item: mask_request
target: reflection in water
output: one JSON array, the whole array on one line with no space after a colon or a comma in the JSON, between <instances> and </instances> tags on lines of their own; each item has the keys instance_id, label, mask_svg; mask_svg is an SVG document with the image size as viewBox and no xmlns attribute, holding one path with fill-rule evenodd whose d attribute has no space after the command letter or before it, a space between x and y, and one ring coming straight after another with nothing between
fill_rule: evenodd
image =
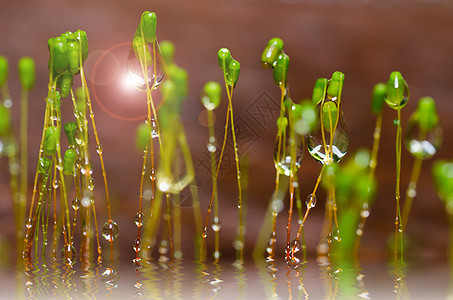
<instances>
[{"instance_id":1,"label":"reflection in water","mask_svg":"<svg viewBox=\"0 0 453 300\"><path fill-rule=\"evenodd\" d=\"M367 264L360 270L354 261L342 259L333 259L328 263L320 263L310 260L296 269L291 268L286 265L283 258L275 260L258 260L254 263L249 261L242 265L238 265L226 260L219 263L207 262L202 263L183 260L170 260L166 262L143 262L142 266L127 265L82 265L78 263L71 266L62 264L61 260L35 261L29 268L18 271L19 276L13 281L5 270L0 270L0 289L9 291L15 295L1 294L0 297L20 299L108 299L150 298L157 299L334 299L408 299L425 299L429 289L436 297L445 298L448 292L448 281L441 281L438 279L449 272L445 264L435 266L431 269L419 271L415 266L411 266L411 273L407 273L406 265L395 261L391 266L392 272L388 272L387 266L381 261Z\"/></svg>"}]
</instances>

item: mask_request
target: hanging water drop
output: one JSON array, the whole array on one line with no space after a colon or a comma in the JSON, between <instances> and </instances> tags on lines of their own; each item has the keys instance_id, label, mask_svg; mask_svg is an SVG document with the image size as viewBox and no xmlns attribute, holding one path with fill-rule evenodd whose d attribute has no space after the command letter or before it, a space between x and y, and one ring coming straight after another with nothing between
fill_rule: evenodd
<instances>
[{"instance_id":1,"label":"hanging water drop","mask_svg":"<svg viewBox=\"0 0 453 300\"><path fill-rule=\"evenodd\" d=\"M80 208L80 206L81 202L79 198L78 197L74 197L76 198L73 198L72 202L72 206L75 212L76 211Z\"/></svg>"},{"instance_id":2,"label":"hanging water drop","mask_svg":"<svg viewBox=\"0 0 453 300\"><path fill-rule=\"evenodd\" d=\"M148 80L149 87L155 89L162 81L164 76L161 67L161 56L156 43L154 47L144 42L141 36L135 36L129 51L127 62L128 73L135 84L138 88L146 89L145 84Z\"/></svg>"},{"instance_id":3,"label":"hanging water drop","mask_svg":"<svg viewBox=\"0 0 453 300\"><path fill-rule=\"evenodd\" d=\"M142 212L141 211L137 212L137 213L135 217L135 224L137 227L141 227L143 224L143 218L144 216Z\"/></svg>"},{"instance_id":4,"label":"hanging water drop","mask_svg":"<svg viewBox=\"0 0 453 300\"><path fill-rule=\"evenodd\" d=\"M311 134L307 135L306 139L309 152L315 160L323 164L329 164L340 161L342 157L346 154L349 142L349 138L345 122L343 116L341 105L336 101L327 98L318 104L317 109L320 115L320 121L317 129Z\"/></svg>"},{"instance_id":5,"label":"hanging water drop","mask_svg":"<svg viewBox=\"0 0 453 300\"><path fill-rule=\"evenodd\" d=\"M333 237L337 242L341 242L341 238L339 229L336 229L334 233L333 232Z\"/></svg>"},{"instance_id":6,"label":"hanging water drop","mask_svg":"<svg viewBox=\"0 0 453 300\"><path fill-rule=\"evenodd\" d=\"M205 238L208 236L208 230L206 226L203 228L202 235L202 237Z\"/></svg>"},{"instance_id":7,"label":"hanging water drop","mask_svg":"<svg viewBox=\"0 0 453 300\"><path fill-rule=\"evenodd\" d=\"M56 178L53 182L53 187L54 189L58 189L60 184L60 181L57 179Z\"/></svg>"},{"instance_id":8,"label":"hanging water drop","mask_svg":"<svg viewBox=\"0 0 453 300\"><path fill-rule=\"evenodd\" d=\"M297 171L301 164L303 157L304 147L302 139L297 133L293 132L291 137L290 135L289 128L286 134L277 135L275 142L274 149L274 160L275 168L280 170L279 171L286 176L290 176L293 168L293 171ZM296 147L295 148L294 162L292 157L291 150L292 147Z\"/></svg>"},{"instance_id":9,"label":"hanging water drop","mask_svg":"<svg viewBox=\"0 0 453 300\"><path fill-rule=\"evenodd\" d=\"M315 194L311 194L309 195L308 195L305 203L308 209L312 209L311 208L315 207L315 206L317 202L317 198Z\"/></svg>"},{"instance_id":10,"label":"hanging water drop","mask_svg":"<svg viewBox=\"0 0 453 300\"><path fill-rule=\"evenodd\" d=\"M133 248L133 249L136 253L140 251L141 247L140 244L140 240L141 239L137 238L134 243Z\"/></svg>"},{"instance_id":11,"label":"hanging water drop","mask_svg":"<svg viewBox=\"0 0 453 300\"><path fill-rule=\"evenodd\" d=\"M406 128L406 132L404 138L404 143L409 152L415 156L424 159L430 158L436 153L442 142L442 129L439 123L439 119L436 110L434 100L428 97L420 99L417 109L411 116L408 124Z\"/></svg>"},{"instance_id":12,"label":"hanging water drop","mask_svg":"<svg viewBox=\"0 0 453 300\"><path fill-rule=\"evenodd\" d=\"M91 191L93 191L95 186L95 183L94 178L90 178L88 181L87 188Z\"/></svg>"},{"instance_id":13,"label":"hanging water drop","mask_svg":"<svg viewBox=\"0 0 453 300\"><path fill-rule=\"evenodd\" d=\"M26 223L26 228L29 229L32 227L32 219L30 218L29 217Z\"/></svg>"},{"instance_id":14,"label":"hanging water drop","mask_svg":"<svg viewBox=\"0 0 453 300\"><path fill-rule=\"evenodd\" d=\"M61 256L65 263L67 263L71 265L75 263L75 259L76 251L73 245L68 243L66 243L62 249L61 254Z\"/></svg>"},{"instance_id":15,"label":"hanging water drop","mask_svg":"<svg viewBox=\"0 0 453 300\"><path fill-rule=\"evenodd\" d=\"M111 242L115 240L118 236L119 234L118 225L112 220L107 220L109 221L105 222L102 231L102 235L107 241Z\"/></svg>"},{"instance_id":16,"label":"hanging water drop","mask_svg":"<svg viewBox=\"0 0 453 300\"><path fill-rule=\"evenodd\" d=\"M221 224L218 218L216 217L215 216L212 226L213 231L218 232L220 230L221 226Z\"/></svg>"},{"instance_id":17,"label":"hanging water drop","mask_svg":"<svg viewBox=\"0 0 453 300\"><path fill-rule=\"evenodd\" d=\"M96 150L98 154L102 154L103 153L103 149L101 145L99 143L96 147Z\"/></svg>"}]
</instances>

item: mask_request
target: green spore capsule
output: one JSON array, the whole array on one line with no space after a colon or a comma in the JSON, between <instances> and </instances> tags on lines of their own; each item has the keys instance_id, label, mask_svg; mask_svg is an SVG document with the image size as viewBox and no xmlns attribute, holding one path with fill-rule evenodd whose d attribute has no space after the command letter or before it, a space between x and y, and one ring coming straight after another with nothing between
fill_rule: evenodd
<instances>
[{"instance_id":1,"label":"green spore capsule","mask_svg":"<svg viewBox=\"0 0 453 300\"><path fill-rule=\"evenodd\" d=\"M219 106L221 99L221 87L219 83L213 81L209 81L211 82L206 83L204 87L202 97L201 99L203 104L206 109L211 111L215 109Z\"/></svg>"},{"instance_id":2,"label":"green spore capsule","mask_svg":"<svg viewBox=\"0 0 453 300\"><path fill-rule=\"evenodd\" d=\"M325 78L319 78L315 83L312 96L312 102L313 106L317 106L320 102L324 100L326 95L328 80Z\"/></svg>"},{"instance_id":3,"label":"green spore capsule","mask_svg":"<svg viewBox=\"0 0 453 300\"><path fill-rule=\"evenodd\" d=\"M386 103L393 109L400 109L406 105L408 101L409 97L409 89L407 84L400 72L395 71L390 74L389 79L387 83L387 96L385 99Z\"/></svg>"},{"instance_id":4,"label":"green spore capsule","mask_svg":"<svg viewBox=\"0 0 453 300\"><path fill-rule=\"evenodd\" d=\"M238 81L240 70L240 63L237 61L233 59L229 63L227 75L227 80L229 85L235 87Z\"/></svg>"},{"instance_id":5,"label":"green spore capsule","mask_svg":"<svg viewBox=\"0 0 453 300\"><path fill-rule=\"evenodd\" d=\"M453 162L442 160L437 160L433 165L432 170L435 184L441 198L443 200L453 199ZM450 213L453 213L453 212L450 208Z\"/></svg>"},{"instance_id":6,"label":"green spore capsule","mask_svg":"<svg viewBox=\"0 0 453 300\"><path fill-rule=\"evenodd\" d=\"M338 71L335 71L332 76L329 82L329 84L327 90L327 95L329 99L341 99L341 96L345 77L343 73Z\"/></svg>"},{"instance_id":7,"label":"green spore capsule","mask_svg":"<svg viewBox=\"0 0 453 300\"><path fill-rule=\"evenodd\" d=\"M76 74L79 72L80 66L79 61L80 63L80 47L78 41L75 40L73 41L68 42L68 61L69 65L68 66L69 70L72 74Z\"/></svg>"},{"instance_id":8,"label":"green spore capsule","mask_svg":"<svg viewBox=\"0 0 453 300\"><path fill-rule=\"evenodd\" d=\"M288 124L288 119L285 117L284 116L280 116L277 120L277 124L278 132L281 133L285 132Z\"/></svg>"},{"instance_id":9,"label":"green spore capsule","mask_svg":"<svg viewBox=\"0 0 453 300\"><path fill-rule=\"evenodd\" d=\"M218 64L221 70L225 73L228 71L228 68L231 61L233 59L230 52L227 48L221 48L218 52Z\"/></svg>"},{"instance_id":10,"label":"green spore capsule","mask_svg":"<svg viewBox=\"0 0 453 300\"><path fill-rule=\"evenodd\" d=\"M419 100L416 112L418 121L420 128L426 132L430 132L437 126L439 122L439 118L437 112L435 103L432 97L424 97Z\"/></svg>"},{"instance_id":11,"label":"green spore capsule","mask_svg":"<svg viewBox=\"0 0 453 300\"><path fill-rule=\"evenodd\" d=\"M73 83L73 74L71 73L66 73L60 76L58 80L58 86L60 90L60 93L61 97L65 98L65 97L69 96Z\"/></svg>"},{"instance_id":12,"label":"green spore capsule","mask_svg":"<svg viewBox=\"0 0 453 300\"><path fill-rule=\"evenodd\" d=\"M141 31L142 29L144 39L146 43L152 43L154 42L156 38L156 34L157 18L155 13L153 12L146 11L142 13L140 25Z\"/></svg>"},{"instance_id":13,"label":"green spore capsule","mask_svg":"<svg viewBox=\"0 0 453 300\"><path fill-rule=\"evenodd\" d=\"M306 135L312 132L316 128L317 122L317 114L315 109L310 101L303 101L298 105L296 106L295 119L295 124L294 128L296 132L302 135Z\"/></svg>"},{"instance_id":14,"label":"green spore capsule","mask_svg":"<svg viewBox=\"0 0 453 300\"><path fill-rule=\"evenodd\" d=\"M64 155L63 164L63 171L64 175L73 175L75 170L75 165L78 158L77 152L74 149L70 148L71 149L67 149Z\"/></svg>"},{"instance_id":15,"label":"green spore capsule","mask_svg":"<svg viewBox=\"0 0 453 300\"><path fill-rule=\"evenodd\" d=\"M273 74L274 83L280 87L286 87L287 79L287 75L289 63L289 56L284 53L280 53L277 59L274 67Z\"/></svg>"},{"instance_id":16,"label":"green spore capsule","mask_svg":"<svg viewBox=\"0 0 453 300\"><path fill-rule=\"evenodd\" d=\"M322 107L322 122L324 127L327 132L330 132L332 128L333 129L334 129L337 121L337 118L338 110L334 102L329 101L329 102L324 103Z\"/></svg>"},{"instance_id":17,"label":"green spore capsule","mask_svg":"<svg viewBox=\"0 0 453 300\"><path fill-rule=\"evenodd\" d=\"M8 72L8 61L6 57L4 56L0 56L0 88L2 88L5 84L7 82Z\"/></svg>"},{"instance_id":18,"label":"green spore capsule","mask_svg":"<svg viewBox=\"0 0 453 300\"><path fill-rule=\"evenodd\" d=\"M87 34L86 33L85 31L79 29L73 34L78 41L81 48L82 54L82 63L85 61L88 56L89 51Z\"/></svg>"},{"instance_id":19,"label":"green spore capsule","mask_svg":"<svg viewBox=\"0 0 453 300\"><path fill-rule=\"evenodd\" d=\"M137 127L136 138L136 145L139 150L143 150L149 145L151 130L151 128L145 124L142 124Z\"/></svg>"},{"instance_id":20,"label":"green spore capsule","mask_svg":"<svg viewBox=\"0 0 453 300\"><path fill-rule=\"evenodd\" d=\"M64 129L66 136L68 140L68 143L70 146L75 145L76 141L75 140L75 135L77 128L77 126L75 122L71 121L64 124Z\"/></svg>"},{"instance_id":21,"label":"green spore capsule","mask_svg":"<svg viewBox=\"0 0 453 300\"><path fill-rule=\"evenodd\" d=\"M188 88L188 75L187 71L183 68L180 68L173 64L168 69L169 76L170 80L174 82L175 83L176 91L175 91L178 96L179 96L178 100L181 100L187 96Z\"/></svg>"},{"instance_id":22,"label":"green spore capsule","mask_svg":"<svg viewBox=\"0 0 453 300\"><path fill-rule=\"evenodd\" d=\"M20 81L23 89L29 91L34 87L36 75L35 63L33 59L30 57L24 57L19 60L18 65L18 72Z\"/></svg>"},{"instance_id":23,"label":"green spore capsule","mask_svg":"<svg viewBox=\"0 0 453 300\"><path fill-rule=\"evenodd\" d=\"M173 60L175 49L175 47L173 43L169 41L162 41L159 45L161 52L163 60L167 66L169 66L173 64Z\"/></svg>"},{"instance_id":24,"label":"green spore capsule","mask_svg":"<svg viewBox=\"0 0 453 300\"><path fill-rule=\"evenodd\" d=\"M387 86L383 83L379 83L374 86L373 90L372 99L371 105L372 113L376 115L381 114L382 110L387 94Z\"/></svg>"},{"instance_id":25,"label":"green spore capsule","mask_svg":"<svg viewBox=\"0 0 453 300\"><path fill-rule=\"evenodd\" d=\"M4 137L7 135L10 130L10 113L8 109L1 104L0 105L0 137Z\"/></svg>"},{"instance_id":26,"label":"green spore capsule","mask_svg":"<svg viewBox=\"0 0 453 300\"><path fill-rule=\"evenodd\" d=\"M68 46L67 39L64 37L59 36L61 37L56 37L53 41L50 49L52 58L54 72L57 74L60 74L66 71L67 71L68 67Z\"/></svg>"},{"instance_id":27,"label":"green spore capsule","mask_svg":"<svg viewBox=\"0 0 453 300\"><path fill-rule=\"evenodd\" d=\"M48 157L41 157L39 160L38 169L38 173L43 174L47 174L47 172L48 172L52 162Z\"/></svg>"},{"instance_id":28,"label":"green spore capsule","mask_svg":"<svg viewBox=\"0 0 453 300\"><path fill-rule=\"evenodd\" d=\"M268 43L263 52L261 57L261 61L262 67L266 69L267 68L273 67L276 60L280 53L282 52L284 44L282 40L279 38L272 38Z\"/></svg>"},{"instance_id":29,"label":"green spore capsule","mask_svg":"<svg viewBox=\"0 0 453 300\"><path fill-rule=\"evenodd\" d=\"M44 154L52 156L54 155L56 151L56 147L60 137L60 133L59 129L55 126L50 126L46 129L45 134L44 143L43 147L44 151Z\"/></svg>"}]
</instances>

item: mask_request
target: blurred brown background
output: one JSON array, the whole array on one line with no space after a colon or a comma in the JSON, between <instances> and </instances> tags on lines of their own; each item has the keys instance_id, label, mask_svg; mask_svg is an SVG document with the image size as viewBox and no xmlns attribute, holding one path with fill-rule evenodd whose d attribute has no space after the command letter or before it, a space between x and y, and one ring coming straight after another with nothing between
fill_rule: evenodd
<instances>
[{"instance_id":1,"label":"blurred brown background","mask_svg":"<svg viewBox=\"0 0 453 300\"><path fill-rule=\"evenodd\" d=\"M94 110L105 157L114 216L120 227L120 252L123 259L131 258L136 231L133 219L138 207L138 194L142 156L135 146L135 129L142 121L146 110L144 94L121 87L130 42L144 10L156 11L158 19L158 40L172 40L176 47L175 62L189 72L190 90L182 115L197 171L198 184L202 192L201 205L204 217L209 199L211 182L206 167L210 165L206 152L207 128L201 125L199 96L204 83L210 80L222 81L222 75L217 65L217 50L226 46L241 64L240 79L234 94L234 113L246 132L239 145L241 154L250 156L246 249L251 250L274 187L275 170L272 159L276 114L260 115L257 110L263 103L278 104L279 90L273 83L271 71L262 69L260 63L261 52L269 39L278 35L285 41L285 51L290 57L289 81L293 101L310 97L315 79L330 76L334 70L341 70L346 76L343 97L343 107L350 137L350 154L361 147L371 147L375 119L370 110L370 95L374 83L386 81L391 71L399 70L409 84L411 97L403 112L403 127L420 97L431 96L436 100L444 132L444 143L435 158L451 159L453 146L451 141L453 107L450 102L453 94L453 4L448 1L413 0L409 1L335 0L239 1L235 0L149 1L82 1L35 1L3 2L0 11L0 54L6 56L10 63L10 89L14 104L14 123L18 129L20 92L16 68L18 58L29 55L35 59L38 73L36 87L30 94L29 145L29 183L33 179L42 127L48 78L47 65L48 56L47 39L67 31L86 30L91 53L86 63L87 74L95 101ZM380 188L364 236L364 251L384 253L387 240L393 229L395 205L394 195L395 131L392 121L396 114L386 107L377 175ZM431 178L432 159L424 163L417 194L407 232L413 240L415 253L443 255L447 249L447 224L443 207L434 190ZM236 185L234 164L227 165L219 184L224 252L230 252L236 225ZM0 177L0 232L13 240L13 220L6 161L2 158ZM318 204L312 212L306 225L308 248L312 252L317 244L323 215L324 191L319 191ZM306 153L300 172L303 199L309 194L321 166ZM412 164L410 154L403 149L402 191L406 189ZM97 199L101 220L105 220L102 182L97 171ZM226 98L217 112L216 135L221 137L226 111ZM279 222L280 236L279 242L283 244L286 212L282 212ZM184 207L184 220L189 231L192 225L191 210ZM65 102L63 120L72 120L71 104ZM99 160L94 158L95 169L99 170Z\"/></svg>"}]
</instances>

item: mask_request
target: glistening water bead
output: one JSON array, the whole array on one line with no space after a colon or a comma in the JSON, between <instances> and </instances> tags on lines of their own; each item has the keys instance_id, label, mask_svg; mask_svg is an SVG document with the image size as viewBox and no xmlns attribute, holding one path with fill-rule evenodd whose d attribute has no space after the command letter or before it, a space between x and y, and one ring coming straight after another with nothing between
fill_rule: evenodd
<instances>
[{"instance_id":1,"label":"glistening water bead","mask_svg":"<svg viewBox=\"0 0 453 300\"><path fill-rule=\"evenodd\" d=\"M109 221L105 222L102 231L102 235L107 241L111 242L117 238L119 234L119 231L117 223L112 220L107 220Z\"/></svg>"}]
</instances>

